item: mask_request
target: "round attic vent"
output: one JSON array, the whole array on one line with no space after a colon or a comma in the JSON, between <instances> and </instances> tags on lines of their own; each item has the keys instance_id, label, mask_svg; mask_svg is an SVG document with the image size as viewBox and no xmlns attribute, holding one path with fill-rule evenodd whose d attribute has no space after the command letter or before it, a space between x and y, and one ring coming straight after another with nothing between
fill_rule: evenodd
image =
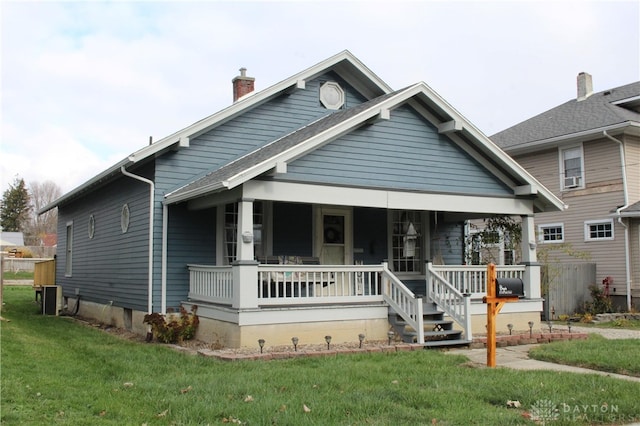
<instances>
[{"instance_id":1,"label":"round attic vent","mask_svg":"<svg viewBox=\"0 0 640 426\"><path fill-rule=\"evenodd\" d=\"M345 95L343 90L338 83L330 81L323 84L320 88L320 100L323 106L328 109L335 110L340 109L344 105L345 99Z\"/></svg>"}]
</instances>

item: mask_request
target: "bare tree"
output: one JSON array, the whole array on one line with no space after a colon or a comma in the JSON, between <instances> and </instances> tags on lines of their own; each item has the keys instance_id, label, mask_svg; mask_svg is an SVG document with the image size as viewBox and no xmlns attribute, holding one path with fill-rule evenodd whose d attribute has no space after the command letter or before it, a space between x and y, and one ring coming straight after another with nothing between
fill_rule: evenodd
<instances>
[{"instance_id":1,"label":"bare tree","mask_svg":"<svg viewBox=\"0 0 640 426\"><path fill-rule=\"evenodd\" d=\"M34 181L29 183L33 215L32 215L29 228L26 237L29 241L28 245L39 245L39 240L46 234L57 233L57 208L48 211L38 216L38 211L51 203L57 199L62 195L62 190L55 182L48 180L43 182Z\"/></svg>"}]
</instances>

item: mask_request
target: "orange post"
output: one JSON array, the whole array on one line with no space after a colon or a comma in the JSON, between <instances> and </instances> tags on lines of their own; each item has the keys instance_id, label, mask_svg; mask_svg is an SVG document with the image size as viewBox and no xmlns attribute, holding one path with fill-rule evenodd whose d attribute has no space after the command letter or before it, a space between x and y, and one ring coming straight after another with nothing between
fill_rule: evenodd
<instances>
[{"instance_id":1,"label":"orange post","mask_svg":"<svg viewBox=\"0 0 640 426\"><path fill-rule=\"evenodd\" d=\"M505 302L517 302L519 297L496 297L496 265L492 263L487 265L487 296L483 297L483 303L487 303L487 367L496 367L496 317L504 305Z\"/></svg>"}]
</instances>

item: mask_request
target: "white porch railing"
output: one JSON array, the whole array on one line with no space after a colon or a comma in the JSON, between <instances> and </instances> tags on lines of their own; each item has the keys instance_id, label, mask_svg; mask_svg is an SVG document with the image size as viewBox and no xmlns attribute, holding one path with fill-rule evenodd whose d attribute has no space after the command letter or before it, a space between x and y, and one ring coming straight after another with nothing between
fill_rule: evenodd
<instances>
[{"instance_id":1,"label":"white porch railing","mask_svg":"<svg viewBox=\"0 0 640 426\"><path fill-rule=\"evenodd\" d=\"M469 294L464 294L455 287L436 270L431 262L427 262L426 293L426 298L434 303L463 328L466 340L472 340L471 311L471 298Z\"/></svg>"},{"instance_id":2,"label":"white porch railing","mask_svg":"<svg viewBox=\"0 0 640 426\"><path fill-rule=\"evenodd\" d=\"M423 301L404 285L388 268L387 263L380 265L313 265L257 264L258 277L251 285L256 285L257 305L261 307L288 305L300 305L371 302L386 302L416 331L423 330ZM470 302L472 297L480 298L486 294L486 266L437 266L427 262L426 299L433 302L464 329L466 339L472 340L471 327ZM189 265L190 276L189 299L232 306L234 298L233 266ZM524 278L525 266L497 266L497 277ZM418 331L418 340L423 343L424 336Z\"/></svg>"},{"instance_id":3,"label":"white porch railing","mask_svg":"<svg viewBox=\"0 0 640 426\"><path fill-rule=\"evenodd\" d=\"M381 288L381 280L382 266L374 265L315 265L259 264L258 269L258 305L263 306L270 306L288 304L316 304L382 301Z\"/></svg>"},{"instance_id":4,"label":"white porch railing","mask_svg":"<svg viewBox=\"0 0 640 426\"><path fill-rule=\"evenodd\" d=\"M423 303L421 298L417 298L412 291L407 288L388 268L388 265L384 262L383 267L384 291L383 295L385 302L389 304L394 310L409 325L416 331L417 343L424 344L424 332Z\"/></svg>"},{"instance_id":5,"label":"white porch railing","mask_svg":"<svg viewBox=\"0 0 640 426\"><path fill-rule=\"evenodd\" d=\"M434 265L429 263L431 269L454 287L459 292L463 294L470 294L472 299L480 299L486 295L486 275L487 265ZM502 278L518 278L523 279L526 267L522 265L496 265L497 277Z\"/></svg>"},{"instance_id":6,"label":"white porch railing","mask_svg":"<svg viewBox=\"0 0 640 426\"><path fill-rule=\"evenodd\" d=\"M231 305L233 298L233 273L232 266L188 265L190 280L188 298L214 303Z\"/></svg>"}]
</instances>

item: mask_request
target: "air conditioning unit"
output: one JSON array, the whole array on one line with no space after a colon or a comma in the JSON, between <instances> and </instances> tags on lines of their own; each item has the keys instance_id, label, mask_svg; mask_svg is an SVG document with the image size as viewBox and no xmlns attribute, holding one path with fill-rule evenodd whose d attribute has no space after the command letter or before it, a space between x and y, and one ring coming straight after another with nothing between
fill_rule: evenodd
<instances>
[{"instance_id":1,"label":"air conditioning unit","mask_svg":"<svg viewBox=\"0 0 640 426\"><path fill-rule=\"evenodd\" d=\"M568 189L571 188L575 188L579 186L580 184L580 177L578 176L572 176L570 177L565 177L564 180L564 188Z\"/></svg>"},{"instance_id":2,"label":"air conditioning unit","mask_svg":"<svg viewBox=\"0 0 640 426\"><path fill-rule=\"evenodd\" d=\"M62 287L55 285L43 285L42 288L42 294L41 298L42 306L42 315L59 315L62 309Z\"/></svg>"}]
</instances>

